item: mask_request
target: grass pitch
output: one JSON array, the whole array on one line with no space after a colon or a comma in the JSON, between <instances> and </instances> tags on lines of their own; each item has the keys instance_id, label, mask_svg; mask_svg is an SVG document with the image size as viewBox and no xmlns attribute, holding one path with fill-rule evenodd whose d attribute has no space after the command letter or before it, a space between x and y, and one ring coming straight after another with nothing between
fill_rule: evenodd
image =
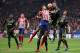
<instances>
[{"instance_id":1,"label":"grass pitch","mask_svg":"<svg viewBox=\"0 0 80 53\"><path fill-rule=\"evenodd\" d=\"M26 38L24 39L23 48L17 49L16 46L14 39L11 40L11 48L9 50L8 46L7 42L8 42L7 38L4 38L0 39L0 53L35 53L37 52L35 52L36 48L37 39L33 39L32 43L30 45L28 42L28 38ZM62 43L61 46L61 47L59 51L55 51L56 47L57 49L57 44L58 40L56 38L56 41L54 43L49 40L48 41L48 52L47 53L80 53L80 39L68 39L67 42L68 40L69 50L68 51L64 51L64 47ZM45 49L45 47L39 50L41 51L37 53L40 53L46 53Z\"/></svg>"}]
</instances>

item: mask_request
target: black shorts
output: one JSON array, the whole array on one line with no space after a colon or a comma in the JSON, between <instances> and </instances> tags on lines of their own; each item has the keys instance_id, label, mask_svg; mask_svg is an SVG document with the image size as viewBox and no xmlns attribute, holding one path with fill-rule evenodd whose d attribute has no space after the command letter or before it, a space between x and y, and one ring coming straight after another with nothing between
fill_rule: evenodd
<instances>
[{"instance_id":1,"label":"black shorts","mask_svg":"<svg viewBox=\"0 0 80 53\"><path fill-rule=\"evenodd\" d=\"M14 32L12 30L11 32L7 32L9 38L10 37L14 37Z\"/></svg>"}]
</instances>

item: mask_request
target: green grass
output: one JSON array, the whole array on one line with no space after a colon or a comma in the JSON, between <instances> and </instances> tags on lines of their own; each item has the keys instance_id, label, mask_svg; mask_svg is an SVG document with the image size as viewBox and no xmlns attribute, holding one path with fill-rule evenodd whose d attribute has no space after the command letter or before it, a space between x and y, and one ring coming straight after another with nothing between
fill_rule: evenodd
<instances>
[{"instance_id":1,"label":"green grass","mask_svg":"<svg viewBox=\"0 0 80 53\"><path fill-rule=\"evenodd\" d=\"M7 42L7 38L2 38L4 39L0 39L0 53L36 53L34 52L36 48L36 44L37 40L35 38L30 45L29 43L28 45L28 38L25 38L23 46L23 48L19 49L16 48L16 45L14 40L12 38L11 43L11 48L9 50ZM48 52L47 53L80 53L80 39L70 39L68 40L69 50L65 52L64 49L63 43L62 45L61 43L61 47L59 51L55 51L55 50L57 47L57 40L53 43L52 44L50 40L48 40ZM41 51L38 53L46 53L45 49L45 47L39 50Z\"/></svg>"}]
</instances>

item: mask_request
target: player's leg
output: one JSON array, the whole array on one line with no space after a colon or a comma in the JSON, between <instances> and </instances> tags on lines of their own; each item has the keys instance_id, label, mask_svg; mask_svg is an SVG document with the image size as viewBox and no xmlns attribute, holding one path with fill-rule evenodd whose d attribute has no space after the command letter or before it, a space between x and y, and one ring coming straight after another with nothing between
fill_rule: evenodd
<instances>
[{"instance_id":1,"label":"player's leg","mask_svg":"<svg viewBox=\"0 0 80 53\"><path fill-rule=\"evenodd\" d=\"M49 35L49 31L48 30L44 30L44 35L40 46L42 49L45 42L46 53L48 51L48 47L47 38Z\"/></svg>"},{"instance_id":2,"label":"player's leg","mask_svg":"<svg viewBox=\"0 0 80 53\"><path fill-rule=\"evenodd\" d=\"M60 49L60 47L62 40L62 29L60 27L59 31L60 29L59 33L59 37L58 46L56 50L56 51Z\"/></svg>"},{"instance_id":3,"label":"player's leg","mask_svg":"<svg viewBox=\"0 0 80 53\"><path fill-rule=\"evenodd\" d=\"M48 47L46 46L48 46L47 39L48 33L47 31L45 35L44 33L44 35L40 46L42 49L45 42L46 51L48 51ZM44 32L45 32L45 31L44 30Z\"/></svg>"},{"instance_id":4,"label":"player's leg","mask_svg":"<svg viewBox=\"0 0 80 53\"><path fill-rule=\"evenodd\" d=\"M64 28L63 35L62 42L64 43L65 47L65 51L69 50L68 49L68 45L66 39L66 30Z\"/></svg>"},{"instance_id":5,"label":"player's leg","mask_svg":"<svg viewBox=\"0 0 80 53\"><path fill-rule=\"evenodd\" d=\"M49 23L49 28L48 26L49 30L50 31L52 27L51 23ZM52 38L48 35L49 40L52 40Z\"/></svg>"},{"instance_id":6,"label":"player's leg","mask_svg":"<svg viewBox=\"0 0 80 53\"><path fill-rule=\"evenodd\" d=\"M38 52L39 51L40 41L41 38L38 38L37 43L37 47L36 52Z\"/></svg>"},{"instance_id":7,"label":"player's leg","mask_svg":"<svg viewBox=\"0 0 80 53\"><path fill-rule=\"evenodd\" d=\"M23 38L24 31L23 27L22 29L21 27L19 30L19 40L21 47L23 43L23 39L24 37Z\"/></svg>"},{"instance_id":8,"label":"player's leg","mask_svg":"<svg viewBox=\"0 0 80 53\"><path fill-rule=\"evenodd\" d=\"M10 49L11 45L10 43L11 39L11 35L9 31L8 33L8 46Z\"/></svg>"},{"instance_id":9,"label":"player's leg","mask_svg":"<svg viewBox=\"0 0 80 53\"><path fill-rule=\"evenodd\" d=\"M58 47L57 47L56 51L61 49L60 48L60 47L62 39L59 39L58 43Z\"/></svg>"},{"instance_id":10,"label":"player's leg","mask_svg":"<svg viewBox=\"0 0 80 53\"><path fill-rule=\"evenodd\" d=\"M54 20L52 26L53 24L53 31L54 31L53 36L53 38L54 36L53 41L55 41L56 35L56 22Z\"/></svg>"},{"instance_id":11,"label":"player's leg","mask_svg":"<svg viewBox=\"0 0 80 53\"><path fill-rule=\"evenodd\" d=\"M62 40L65 46L65 51L69 50L68 49L68 45L66 40L64 39Z\"/></svg>"},{"instance_id":12,"label":"player's leg","mask_svg":"<svg viewBox=\"0 0 80 53\"><path fill-rule=\"evenodd\" d=\"M55 41L56 35L56 29L54 29L53 38L54 36L53 41Z\"/></svg>"},{"instance_id":13,"label":"player's leg","mask_svg":"<svg viewBox=\"0 0 80 53\"><path fill-rule=\"evenodd\" d=\"M47 24L43 25L43 29L44 35L40 46L42 49L44 44L45 44L46 50L47 52L48 50L48 49L47 45L48 47L47 38L49 35L49 26L48 22L45 21L45 23Z\"/></svg>"},{"instance_id":14,"label":"player's leg","mask_svg":"<svg viewBox=\"0 0 80 53\"><path fill-rule=\"evenodd\" d=\"M31 42L33 38L37 33L37 31L38 33L40 29L38 27L36 30L32 35L29 40L29 44Z\"/></svg>"},{"instance_id":15,"label":"player's leg","mask_svg":"<svg viewBox=\"0 0 80 53\"><path fill-rule=\"evenodd\" d=\"M19 43L21 43L21 28L19 28Z\"/></svg>"},{"instance_id":16,"label":"player's leg","mask_svg":"<svg viewBox=\"0 0 80 53\"><path fill-rule=\"evenodd\" d=\"M44 31L40 29L40 34L38 36L37 44L37 48L36 52L40 51L39 50L40 44L41 37L43 36L44 32Z\"/></svg>"},{"instance_id":17,"label":"player's leg","mask_svg":"<svg viewBox=\"0 0 80 53\"><path fill-rule=\"evenodd\" d=\"M40 46L42 49L45 42L47 43L47 38L49 35L49 26L47 22L45 23L47 24L43 25L43 29L44 35ZM46 47L47 50L47 44L45 45Z\"/></svg>"},{"instance_id":18,"label":"player's leg","mask_svg":"<svg viewBox=\"0 0 80 53\"><path fill-rule=\"evenodd\" d=\"M46 32L45 36L46 35L45 41L46 53L48 50L48 45L47 38L48 34L47 36L48 32Z\"/></svg>"},{"instance_id":19,"label":"player's leg","mask_svg":"<svg viewBox=\"0 0 80 53\"><path fill-rule=\"evenodd\" d=\"M22 44L23 44L24 38L24 33L25 29L23 28L22 27L21 39Z\"/></svg>"},{"instance_id":20,"label":"player's leg","mask_svg":"<svg viewBox=\"0 0 80 53\"><path fill-rule=\"evenodd\" d=\"M12 35L13 39L14 37L18 50L19 48L19 44L17 38L14 34L13 32Z\"/></svg>"}]
</instances>

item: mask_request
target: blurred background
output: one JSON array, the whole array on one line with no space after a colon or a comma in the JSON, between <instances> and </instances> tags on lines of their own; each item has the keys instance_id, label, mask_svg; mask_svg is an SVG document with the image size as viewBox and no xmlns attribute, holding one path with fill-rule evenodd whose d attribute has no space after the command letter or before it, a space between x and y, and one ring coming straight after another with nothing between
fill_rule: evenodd
<instances>
[{"instance_id":1,"label":"blurred background","mask_svg":"<svg viewBox=\"0 0 80 53\"><path fill-rule=\"evenodd\" d=\"M36 14L37 14L40 9L41 6L45 4L46 6L49 2L53 2L55 0L0 0L0 31L2 31L6 30L6 21L9 17L10 13L11 14L13 15L15 20L17 20L18 16L19 18L20 13L24 13L27 19L28 19L31 26L29 27L35 29L37 26L38 19L35 19ZM79 33L80 31L80 0L56 0L56 2L58 5L58 6L61 10L62 13L64 9L67 9L68 11L68 24L70 28L70 33L77 32Z\"/></svg>"}]
</instances>

